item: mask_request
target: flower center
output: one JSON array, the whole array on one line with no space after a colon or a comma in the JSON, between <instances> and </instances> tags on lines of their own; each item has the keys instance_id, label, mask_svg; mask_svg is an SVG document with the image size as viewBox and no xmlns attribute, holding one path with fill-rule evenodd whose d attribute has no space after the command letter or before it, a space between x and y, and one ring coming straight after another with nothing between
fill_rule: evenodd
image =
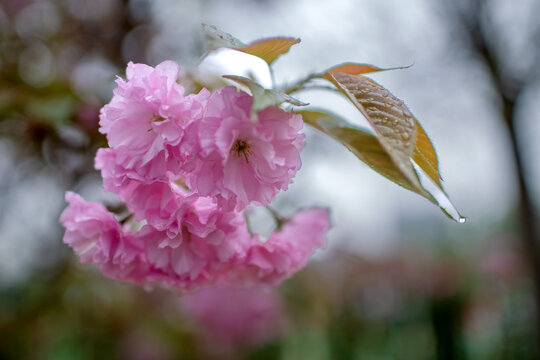
<instances>
[{"instance_id":1,"label":"flower center","mask_svg":"<svg viewBox=\"0 0 540 360\"><path fill-rule=\"evenodd\" d=\"M154 113L151 119L152 122L160 122L165 120L165 118L159 115L155 114Z\"/></svg>"},{"instance_id":2,"label":"flower center","mask_svg":"<svg viewBox=\"0 0 540 360\"><path fill-rule=\"evenodd\" d=\"M233 145L231 149L231 152L235 154L235 155L239 157L243 156L246 161L246 163L250 163L249 162L248 156L251 155L250 145L246 140L238 139L237 139L235 143Z\"/></svg>"},{"instance_id":3,"label":"flower center","mask_svg":"<svg viewBox=\"0 0 540 360\"><path fill-rule=\"evenodd\" d=\"M150 132L152 131L152 126L151 124L155 122L161 122L167 119L159 115L155 114L153 114L149 121L150 127L147 131Z\"/></svg>"}]
</instances>

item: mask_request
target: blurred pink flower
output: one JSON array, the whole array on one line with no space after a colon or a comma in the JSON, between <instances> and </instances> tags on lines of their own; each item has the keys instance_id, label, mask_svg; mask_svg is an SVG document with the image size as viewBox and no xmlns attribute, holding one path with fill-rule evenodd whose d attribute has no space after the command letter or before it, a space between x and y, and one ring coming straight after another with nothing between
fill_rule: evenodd
<instances>
[{"instance_id":1,"label":"blurred pink flower","mask_svg":"<svg viewBox=\"0 0 540 360\"><path fill-rule=\"evenodd\" d=\"M252 346L261 345L275 339L280 334L282 322L282 305L277 294L270 289L261 287L238 289L222 286L208 288L182 296L181 304L189 315L202 325L201 340L205 348L218 353L238 351L239 346Z\"/></svg>"},{"instance_id":2,"label":"blurred pink flower","mask_svg":"<svg viewBox=\"0 0 540 360\"><path fill-rule=\"evenodd\" d=\"M303 124L301 115L286 112L274 106L268 107L258 113L258 119L251 119L251 109L254 99L249 95L232 87L226 87L211 95L208 101L206 113L199 126L200 147L198 168L186 177L190 186L200 194L207 196L218 196L242 209L249 203L268 205L279 190L286 190L293 177L301 165L299 150L304 146L304 135L299 133Z\"/></svg>"}]
</instances>

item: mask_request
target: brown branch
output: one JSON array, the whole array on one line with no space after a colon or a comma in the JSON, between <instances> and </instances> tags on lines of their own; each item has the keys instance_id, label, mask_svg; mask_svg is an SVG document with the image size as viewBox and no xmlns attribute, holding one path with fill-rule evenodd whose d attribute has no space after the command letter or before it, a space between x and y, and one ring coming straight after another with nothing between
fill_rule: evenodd
<instances>
[{"instance_id":1,"label":"brown branch","mask_svg":"<svg viewBox=\"0 0 540 360\"><path fill-rule=\"evenodd\" d=\"M533 84L534 76L527 80L527 75L522 77L508 68L503 68L504 60L501 53L497 53L494 29L489 27L486 21L487 6L493 2L483 0L470 1L467 9L454 9L457 16L457 22L465 32L471 49L479 61L484 65L501 104L501 111L511 142L511 153L513 157L515 166L515 174L518 186L518 209L522 242L531 266L534 285L536 312L536 326L537 336L536 341L537 353L540 354L540 286L540 239L536 225L536 217L534 205L531 199L531 193L526 180L526 166L520 146L520 142L516 130L516 105L527 88ZM540 48L536 48L535 58L540 60ZM534 69L530 69L526 74L534 74Z\"/></svg>"}]
</instances>

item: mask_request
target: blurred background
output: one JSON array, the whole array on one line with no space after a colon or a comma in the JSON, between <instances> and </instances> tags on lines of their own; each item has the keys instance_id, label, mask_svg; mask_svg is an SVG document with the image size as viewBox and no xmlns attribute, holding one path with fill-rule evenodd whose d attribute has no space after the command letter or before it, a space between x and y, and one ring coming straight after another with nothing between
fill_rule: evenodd
<instances>
[{"instance_id":1,"label":"blurred background","mask_svg":"<svg viewBox=\"0 0 540 360\"><path fill-rule=\"evenodd\" d=\"M540 107L540 2L533 0L380 1L356 0L229 0L1 0L0 5L0 359L537 359L539 344L540 271L538 226L540 197ZM275 208L287 215L301 207L317 205L331 208L333 225L327 249L318 252L309 266L274 291L213 289L183 296L159 289L149 291L102 277L92 266L79 267L74 254L61 242L63 231L57 220L64 207L63 192L73 189L90 201L115 202L102 188L100 176L92 167L96 149L107 144L97 130L99 108L111 98L116 73L123 77L127 61L143 62L153 66L166 59L176 60L187 70L196 66L205 50L201 23L213 24L246 42L278 35L298 37L303 41L274 64L277 85L289 84L309 74L346 61L369 63L381 67L412 66L406 69L375 74L371 77L406 102L435 144L447 192L468 222L462 226L448 219L433 205L376 174L334 141L308 128L302 168L288 191L275 199ZM301 99L359 122L363 121L351 105L335 95L315 90L297 94Z\"/></svg>"}]
</instances>

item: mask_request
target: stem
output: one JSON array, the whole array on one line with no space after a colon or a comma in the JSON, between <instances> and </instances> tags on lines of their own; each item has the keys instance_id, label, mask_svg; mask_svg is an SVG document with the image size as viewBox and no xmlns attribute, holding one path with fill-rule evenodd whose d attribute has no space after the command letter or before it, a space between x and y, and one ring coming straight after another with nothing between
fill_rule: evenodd
<instances>
[{"instance_id":1,"label":"stem","mask_svg":"<svg viewBox=\"0 0 540 360\"><path fill-rule=\"evenodd\" d=\"M268 66L271 79L272 90L273 89L276 87L275 73L272 66L270 65Z\"/></svg>"},{"instance_id":2,"label":"stem","mask_svg":"<svg viewBox=\"0 0 540 360\"><path fill-rule=\"evenodd\" d=\"M251 235L249 236L253 236L253 230L251 226L251 223L246 211L244 211L243 214L246 224L248 233Z\"/></svg>"},{"instance_id":3,"label":"stem","mask_svg":"<svg viewBox=\"0 0 540 360\"><path fill-rule=\"evenodd\" d=\"M338 94L343 95L343 93L336 88L331 86L319 85L312 85L310 86L305 86L294 90L289 92L288 94L295 92L297 92L307 90L314 90L312 89L319 90L326 90L338 93Z\"/></svg>"},{"instance_id":4,"label":"stem","mask_svg":"<svg viewBox=\"0 0 540 360\"><path fill-rule=\"evenodd\" d=\"M280 231L282 227L288 220L288 219L281 217L275 210L268 206L266 206L266 209L269 211L273 218L276 223L276 230L279 231Z\"/></svg>"},{"instance_id":5,"label":"stem","mask_svg":"<svg viewBox=\"0 0 540 360\"><path fill-rule=\"evenodd\" d=\"M322 77L322 74L316 73L315 74L311 74L309 75L305 78L298 81L291 87L284 86L283 92L290 95L292 93L301 90L305 88L304 85L311 81L311 80Z\"/></svg>"},{"instance_id":6,"label":"stem","mask_svg":"<svg viewBox=\"0 0 540 360\"><path fill-rule=\"evenodd\" d=\"M132 220L133 218L134 220L134 214L132 213L127 213L123 215L122 215L120 219L117 221L122 225L123 225Z\"/></svg>"}]
</instances>

